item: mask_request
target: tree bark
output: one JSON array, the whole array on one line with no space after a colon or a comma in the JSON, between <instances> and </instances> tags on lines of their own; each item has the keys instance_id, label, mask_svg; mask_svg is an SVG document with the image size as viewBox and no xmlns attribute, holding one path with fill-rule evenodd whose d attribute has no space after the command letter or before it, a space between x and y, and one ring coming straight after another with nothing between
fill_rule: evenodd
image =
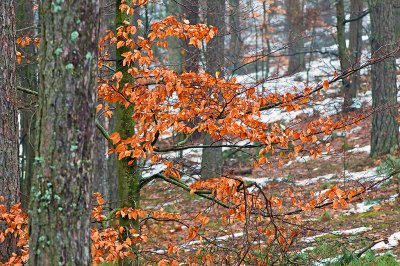
<instances>
[{"instance_id":1,"label":"tree bark","mask_svg":"<svg viewBox=\"0 0 400 266\"><path fill-rule=\"evenodd\" d=\"M224 58L225 54L224 51L225 47L224 43L225 29L225 0L207 0L207 24L218 27L218 34L207 44L205 57L206 61L206 70L209 74L214 75L219 71L222 77L224 73L224 66L225 62ZM223 164L222 147L215 148L203 149L202 155L201 172L201 177L205 179L213 177L217 177L222 174ZM217 140L213 140L209 134L206 134L204 138L203 145L209 145L213 144L218 145L223 143Z\"/></svg>"},{"instance_id":2,"label":"tree bark","mask_svg":"<svg viewBox=\"0 0 400 266\"><path fill-rule=\"evenodd\" d=\"M21 101L22 106L19 111L20 119L20 130L19 134L22 151L21 165L20 178L21 203L24 210L27 211L29 204L30 191L31 187L31 183L33 176L34 150L35 112L35 105L37 100L36 96L27 94L23 92L19 92L18 97ZM33 36L37 36L38 32L37 30L38 24L37 16L34 12L34 1L18 0L16 10L17 17L16 26L17 30L30 28L27 30L22 30L17 37ZM36 62L30 63L25 63L24 63L17 66L17 84L22 87L36 92L38 84L37 79L37 66ZM28 58L35 58L37 55L37 49L35 45L30 45L24 48L24 52Z\"/></svg>"},{"instance_id":3,"label":"tree bark","mask_svg":"<svg viewBox=\"0 0 400 266\"><path fill-rule=\"evenodd\" d=\"M119 207L125 207L140 208L140 191L139 184L141 176L140 161L136 160L133 164L128 165L128 158L124 158L121 160L117 160L116 164L117 168L118 190L118 197ZM135 108L131 105L127 108L123 105L117 102L116 106L115 119L115 130L119 133L121 138L125 139L133 136L135 132L134 124L134 120L132 120L133 108ZM129 47L124 46L116 50L116 67L117 71L122 71L123 77L119 84L121 89L128 84L132 84L134 81L133 77L128 73L129 65L123 66L123 59L122 54L129 51ZM119 7L122 1L118 0L116 2L116 8L115 27L117 28L124 25L123 21L137 21L133 16L120 11ZM134 228L138 229L138 221L131 222L131 220L121 219L121 224L127 226L129 222ZM121 40L122 37L118 37L118 41ZM138 16L137 12L134 13Z\"/></svg>"},{"instance_id":4,"label":"tree bark","mask_svg":"<svg viewBox=\"0 0 400 266\"><path fill-rule=\"evenodd\" d=\"M168 60L170 67L170 68L179 73L183 72L183 57L182 52L183 44L182 40L175 37L169 37L167 38L168 42ZM177 2L169 0L164 0L164 5L166 6L167 16L171 15L176 17L180 20L179 16L181 15L181 7Z\"/></svg>"},{"instance_id":5,"label":"tree bark","mask_svg":"<svg viewBox=\"0 0 400 266\"><path fill-rule=\"evenodd\" d=\"M394 0L394 11L395 21L397 21L397 23L395 23L396 39L396 41L400 41L400 22L399 24L400 18L400 0Z\"/></svg>"},{"instance_id":6,"label":"tree bark","mask_svg":"<svg viewBox=\"0 0 400 266\"><path fill-rule=\"evenodd\" d=\"M7 208L20 201L19 178L18 143L18 123L16 93L16 52L15 47L16 29L15 2L12 0L5 0L0 2L0 55L3 59L0 59L0 196L5 197L5 204ZM0 246L0 263L8 258L15 249L15 245L11 237L8 237Z\"/></svg>"},{"instance_id":7,"label":"tree bark","mask_svg":"<svg viewBox=\"0 0 400 266\"><path fill-rule=\"evenodd\" d=\"M351 67L349 59L350 61L349 53L346 42L345 26L344 22L345 20L345 11L344 0L338 0L336 3L336 16L337 20L336 24L337 32L337 36L338 52L339 54L341 71L344 72ZM350 89L350 79L349 77L342 80L342 94L344 98L344 102L342 108L344 112L350 111L352 103L352 98L354 98Z\"/></svg>"},{"instance_id":8,"label":"tree bark","mask_svg":"<svg viewBox=\"0 0 400 266\"><path fill-rule=\"evenodd\" d=\"M361 59L362 49L362 19L358 19L358 20L350 22L349 31L349 52L350 60L352 65L358 65ZM352 110L351 106L353 103L353 98L357 98L357 92L361 84L360 77L360 73L356 72L351 76L350 81L350 85L347 93L345 93L343 108L343 111ZM354 19L360 17L363 12L363 0L351 0L350 5L350 19Z\"/></svg>"},{"instance_id":9,"label":"tree bark","mask_svg":"<svg viewBox=\"0 0 400 266\"><path fill-rule=\"evenodd\" d=\"M199 70L200 54L201 50L197 48L192 45L187 45L186 50L187 51L185 55L185 64L184 69L188 72L192 72L197 73ZM198 24L200 20L199 18L200 12L199 0L187 0L181 10L184 14L185 18L189 20L190 24Z\"/></svg>"},{"instance_id":10,"label":"tree bark","mask_svg":"<svg viewBox=\"0 0 400 266\"><path fill-rule=\"evenodd\" d=\"M288 47L289 60L288 73L292 74L301 71L305 69L304 45L304 33L305 29L304 16L304 4L302 0L285 0L286 6L286 13L287 25L288 39L289 49Z\"/></svg>"},{"instance_id":11,"label":"tree bark","mask_svg":"<svg viewBox=\"0 0 400 266\"><path fill-rule=\"evenodd\" d=\"M117 192L116 187L116 175L112 173L116 171L115 167L110 169L112 166L111 161L114 161L114 155L107 156L106 154L110 146L108 141L104 137L99 130L95 130L95 141L93 161L93 174L94 178L93 183L93 192L100 192L104 198L106 202L107 206L115 207L116 198ZM111 27L109 17L104 14L109 12L104 12L100 12L100 32L102 33ZM107 118L101 116L97 118L103 126L108 122ZM100 0L100 6L108 6L108 1L106 0ZM96 104L101 104L100 99Z\"/></svg>"},{"instance_id":12,"label":"tree bark","mask_svg":"<svg viewBox=\"0 0 400 266\"><path fill-rule=\"evenodd\" d=\"M230 64L233 64L233 69L236 69L239 65L241 57L242 52L243 41L241 35L240 11L240 0L229 0L229 11L230 43L229 48L231 61Z\"/></svg>"},{"instance_id":13,"label":"tree bark","mask_svg":"<svg viewBox=\"0 0 400 266\"><path fill-rule=\"evenodd\" d=\"M394 58L390 58L382 62L372 65L372 105L375 111L372 117L371 142L371 156L375 156L388 153L398 145L399 131L399 126L396 117L398 116L397 103L396 67ZM371 23L371 51L373 57L378 57L394 48L393 44L395 40L395 25L393 5L393 0L369 0Z\"/></svg>"},{"instance_id":14,"label":"tree bark","mask_svg":"<svg viewBox=\"0 0 400 266\"><path fill-rule=\"evenodd\" d=\"M394 18L396 22L395 25L396 37L396 41L399 46L400 44L400 22L399 24L400 18L400 0L394 0ZM397 58L400 58L400 52L397 53ZM400 70L400 65L397 65L397 70Z\"/></svg>"},{"instance_id":15,"label":"tree bark","mask_svg":"<svg viewBox=\"0 0 400 266\"><path fill-rule=\"evenodd\" d=\"M39 108L37 116L37 132L35 166L33 185L31 190L29 260L30 265L90 265L90 222L91 204L93 143L95 127L96 80L99 13L99 0L83 0L55 1L42 1L41 10L41 42L39 54Z\"/></svg>"},{"instance_id":16,"label":"tree bark","mask_svg":"<svg viewBox=\"0 0 400 266\"><path fill-rule=\"evenodd\" d=\"M95 141L93 159L93 174L94 178L93 183L93 187L92 191L101 193L107 203L111 201L111 193L112 193L110 180L109 177L109 173L108 164L107 160L106 153L108 149L108 143L105 139L103 135L97 129L95 132ZM99 118L102 124L104 124L105 118Z\"/></svg>"}]
</instances>

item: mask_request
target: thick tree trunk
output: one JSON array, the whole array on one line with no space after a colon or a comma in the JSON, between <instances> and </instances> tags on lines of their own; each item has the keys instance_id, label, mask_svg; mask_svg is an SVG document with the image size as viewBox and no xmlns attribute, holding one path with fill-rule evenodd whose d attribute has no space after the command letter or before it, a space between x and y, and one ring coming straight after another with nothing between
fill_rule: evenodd
<instances>
[{"instance_id":1,"label":"thick tree trunk","mask_svg":"<svg viewBox=\"0 0 400 266\"><path fill-rule=\"evenodd\" d=\"M221 72L220 76L223 76L224 72L225 62L224 58L225 54L224 51L225 47L224 43L225 29L225 0L207 0L207 24L218 27L218 34L207 44L205 57L206 61L206 70L209 74L214 75L218 72ZM206 179L212 177L217 177L222 174L223 166L222 147L210 148L203 149L201 169L201 178ZM222 143L221 141L213 140L210 135L205 134L203 145L217 145Z\"/></svg>"},{"instance_id":2,"label":"thick tree trunk","mask_svg":"<svg viewBox=\"0 0 400 266\"><path fill-rule=\"evenodd\" d=\"M5 205L8 207L20 201L19 178L18 145L18 124L16 100L16 52L15 47L16 29L15 2L12 0L4 0L0 2L0 98L0 196L5 197ZM14 250L15 246L11 238L7 237L6 241L0 244L0 263L8 258Z\"/></svg>"},{"instance_id":3,"label":"thick tree trunk","mask_svg":"<svg viewBox=\"0 0 400 266\"><path fill-rule=\"evenodd\" d=\"M301 71L305 69L304 43L304 30L305 25L304 20L304 5L303 0L285 0L286 6L286 12L287 26L288 38L289 50L288 48L289 60L288 73L292 74Z\"/></svg>"},{"instance_id":4,"label":"thick tree trunk","mask_svg":"<svg viewBox=\"0 0 400 266\"><path fill-rule=\"evenodd\" d=\"M371 143L371 156L381 155L389 152L398 145L399 131L399 126L396 120L398 115L397 104L396 69L395 58L390 58L382 62L372 65L372 95L373 107L375 111L372 118ZM393 0L369 0L371 21L371 50L373 57L377 57L393 49L393 44L395 40L395 25L393 5Z\"/></svg>"},{"instance_id":5,"label":"thick tree trunk","mask_svg":"<svg viewBox=\"0 0 400 266\"><path fill-rule=\"evenodd\" d=\"M90 225L93 145L95 126L94 122L96 97L96 78L99 4L98 0L58 1L42 1L41 12L41 42L39 54L39 102L34 179L31 194L30 217L30 265L90 265Z\"/></svg>"}]
</instances>

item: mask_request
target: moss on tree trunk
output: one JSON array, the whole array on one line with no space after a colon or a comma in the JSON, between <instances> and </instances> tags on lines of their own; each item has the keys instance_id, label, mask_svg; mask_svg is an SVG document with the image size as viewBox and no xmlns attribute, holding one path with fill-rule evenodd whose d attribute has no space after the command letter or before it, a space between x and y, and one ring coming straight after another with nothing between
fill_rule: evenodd
<instances>
[{"instance_id":1,"label":"moss on tree trunk","mask_svg":"<svg viewBox=\"0 0 400 266\"><path fill-rule=\"evenodd\" d=\"M80 1L43 1L41 8L41 44L39 54L39 95L38 100L36 152L33 185L31 190L30 219L30 265L90 265L90 229L91 195L93 145L95 125L96 79L99 4L97 0L84 0Z\"/></svg>"}]
</instances>

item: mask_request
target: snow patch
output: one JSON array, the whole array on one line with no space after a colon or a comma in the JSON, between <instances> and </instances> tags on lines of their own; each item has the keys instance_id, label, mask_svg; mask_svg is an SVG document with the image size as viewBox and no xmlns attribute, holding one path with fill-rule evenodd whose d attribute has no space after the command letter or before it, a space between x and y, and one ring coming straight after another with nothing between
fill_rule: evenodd
<instances>
[{"instance_id":1,"label":"snow patch","mask_svg":"<svg viewBox=\"0 0 400 266\"><path fill-rule=\"evenodd\" d=\"M360 153L365 152L369 153L371 148L371 146L369 145L362 147L357 147L348 151L348 152L353 153Z\"/></svg>"},{"instance_id":2,"label":"snow patch","mask_svg":"<svg viewBox=\"0 0 400 266\"><path fill-rule=\"evenodd\" d=\"M400 231L398 232L397 232L388 237L387 242L381 241L383 242L380 242L373 247L372 246L372 250L390 249L391 249L399 245L400 241Z\"/></svg>"},{"instance_id":3,"label":"snow patch","mask_svg":"<svg viewBox=\"0 0 400 266\"><path fill-rule=\"evenodd\" d=\"M339 235L337 236L346 235L353 235L365 232L373 229L371 228L373 227L358 227L360 228L356 228L345 230L343 230L333 231L329 233L325 233L314 236L302 238L301 241L306 243L310 243L315 241L318 238L327 235Z\"/></svg>"}]
</instances>

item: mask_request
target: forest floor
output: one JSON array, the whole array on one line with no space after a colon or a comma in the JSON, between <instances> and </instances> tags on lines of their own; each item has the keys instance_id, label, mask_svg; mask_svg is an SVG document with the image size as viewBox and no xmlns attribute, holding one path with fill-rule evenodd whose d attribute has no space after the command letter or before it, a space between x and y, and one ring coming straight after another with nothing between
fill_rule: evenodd
<instances>
[{"instance_id":1,"label":"forest floor","mask_svg":"<svg viewBox=\"0 0 400 266\"><path fill-rule=\"evenodd\" d=\"M311 261L323 261L329 258L337 258L345 249L357 253L378 239L387 239L370 248L378 254L391 253L400 261L400 202L398 181L394 178L350 203L346 208L333 209L329 207L302 214L302 234L292 252L301 252L306 254ZM301 195L306 199L311 191L316 192L323 191L335 185L344 190L361 184L366 185L374 181L379 175L376 170L385 158L370 158L369 153L370 119L366 119L347 132L334 135L330 141L332 146L331 152L315 159L307 155L286 163L283 167L273 167L266 169L257 168L247 175L238 175L248 182L255 182L262 186L267 195L284 197L289 188L297 195ZM206 227L207 232L205 236L217 242L223 240L233 246L240 247L243 240L243 224L239 223L224 227L220 218L224 212L222 208L209 209L214 204L164 182L159 181L153 186L149 186L144 193L143 206L162 208L167 211L180 213L183 217L189 220L204 210L210 218L210 222ZM161 235L165 235L166 242L172 235L182 247L187 248L199 243L186 241L187 228L179 226L175 227L161 227L155 228L151 228ZM251 168L251 161L247 157L228 159L226 170L234 174L237 169L246 169ZM188 160L191 165L202 155L195 151ZM166 250L166 246L159 245L162 241L154 244L154 251ZM293 207L288 202L286 208ZM371 107L365 107L364 113Z\"/></svg>"},{"instance_id":2,"label":"forest floor","mask_svg":"<svg viewBox=\"0 0 400 266\"><path fill-rule=\"evenodd\" d=\"M224 148L225 163L224 171L235 177L240 177L248 183L256 182L261 187L267 196L287 197L288 188L297 196L305 200L309 198L310 192L318 193L323 192L335 185L344 190L371 184L383 176L378 170L387 157L371 158L369 154L371 117L366 118L346 131L335 132L330 137L320 140L331 143L331 151L314 159L305 152L299 157L291 161L285 161L283 167L276 167L252 169L253 159L257 157L257 152L233 152ZM297 238L297 242L289 252L305 257L309 261L309 265L326 265L338 259L346 250L358 255L366 250L373 250L375 255L390 253L400 262L400 177L394 177L352 201L348 206L335 209L328 207L302 213L301 235ZM201 213L206 214L211 220L201 232L206 240L217 244L222 242L228 253L243 249L245 242L243 223L239 222L227 225L223 224L221 218L227 211L208 201L162 181L154 181L153 186L147 186L143 192L142 206L149 209L162 208L167 211L180 213L183 219L189 221ZM149 243L148 254L167 252L167 243L173 238L175 244L185 251L191 252L200 241L187 241L188 228L180 225L158 225L154 223L145 225L152 228L151 232L157 234L157 243ZM335 115L340 107L341 100L337 87L327 92L318 108L306 108L294 114L274 111L265 115L270 122L279 121L283 123L300 118L305 122L320 115ZM182 160L176 152L169 155L171 159L185 165L186 173L182 178L188 183L198 179L201 156L200 148L184 152ZM365 85L359 93L360 107L355 113L367 114L371 112L371 94ZM293 209L292 203L284 201L283 209ZM249 233L253 239L258 239L259 232L255 230ZM364 85L369 83L368 75L363 75ZM172 138L166 137L164 143L172 143ZM159 171L161 169L153 169L149 172ZM398 153L392 156L399 157Z\"/></svg>"}]
</instances>

